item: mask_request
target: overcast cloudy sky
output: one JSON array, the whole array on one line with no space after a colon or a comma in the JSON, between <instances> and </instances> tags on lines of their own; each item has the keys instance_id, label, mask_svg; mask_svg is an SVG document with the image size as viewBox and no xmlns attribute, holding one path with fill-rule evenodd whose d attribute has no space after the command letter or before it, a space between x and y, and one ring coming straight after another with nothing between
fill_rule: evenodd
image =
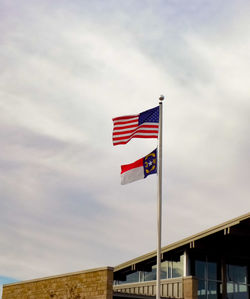
<instances>
[{"instance_id":1,"label":"overcast cloudy sky","mask_svg":"<svg viewBox=\"0 0 250 299\"><path fill-rule=\"evenodd\" d=\"M0 246L0 282L7 278L19 280L29 279L108 265L113 266L156 249L156 176L124 186L120 186L120 165L132 162L152 151L156 146L156 140L133 140L125 146L112 147L112 117L141 112L157 105L160 93L166 96L164 104L163 236L162 245L166 245L222 222L249 212L250 109L250 2L246 0L126 0L61 1L2 0L0 4Z\"/></svg>"}]
</instances>

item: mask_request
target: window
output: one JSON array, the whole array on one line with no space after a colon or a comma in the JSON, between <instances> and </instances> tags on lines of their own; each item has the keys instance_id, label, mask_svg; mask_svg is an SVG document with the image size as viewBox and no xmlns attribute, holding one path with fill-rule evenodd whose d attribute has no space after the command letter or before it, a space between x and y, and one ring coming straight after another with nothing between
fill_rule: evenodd
<instances>
[{"instance_id":1,"label":"window","mask_svg":"<svg viewBox=\"0 0 250 299\"><path fill-rule=\"evenodd\" d=\"M183 276L184 258L184 254L180 254L172 258L174 259L170 258L167 260L163 260L161 264L161 279L167 279L172 278L179 277ZM117 284L121 284L132 283L148 281L156 280L156 271L157 267L155 263L151 268L150 271L137 271L126 275L126 277L125 281L116 281Z\"/></svg>"},{"instance_id":2,"label":"window","mask_svg":"<svg viewBox=\"0 0 250 299\"><path fill-rule=\"evenodd\" d=\"M126 283L131 283L138 282L139 280L139 272L133 272L135 273L128 274L126 277Z\"/></svg>"},{"instance_id":3,"label":"window","mask_svg":"<svg viewBox=\"0 0 250 299\"><path fill-rule=\"evenodd\" d=\"M247 266L243 266L237 265L227 264L226 266L227 280L227 294L229 299L248 299L248 289L249 285L247 283L248 279L247 278Z\"/></svg>"},{"instance_id":4,"label":"window","mask_svg":"<svg viewBox=\"0 0 250 299\"><path fill-rule=\"evenodd\" d=\"M217 299L219 294L221 293L221 282L219 279L218 271L218 267L216 262L209 261L206 259L204 260L195 260L195 275L198 279L198 298L201 299Z\"/></svg>"}]
</instances>

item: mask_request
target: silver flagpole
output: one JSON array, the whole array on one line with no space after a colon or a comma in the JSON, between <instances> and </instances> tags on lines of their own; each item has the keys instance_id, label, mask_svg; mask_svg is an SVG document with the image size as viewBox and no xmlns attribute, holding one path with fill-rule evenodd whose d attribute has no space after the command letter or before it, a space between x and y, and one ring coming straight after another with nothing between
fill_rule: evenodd
<instances>
[{"instance_id":1,"label":"silver flagpole","mask_svg":"<svg viewBox=\"0 0 250 299\"><path fill-rule=\"evenodd\" d=\"M161 233L162 219L161 221L162 215L162 114L163 108L162 101L164 100L164 96L162 94L159 98L159 128L158 149L158 166L157 170L158 176L158 194L157 215L157 228L158 232L157 245L157 262L156 293L156 299L160 299L161 293L160 283L161 279Z\"/></svg>"}]
</instances>

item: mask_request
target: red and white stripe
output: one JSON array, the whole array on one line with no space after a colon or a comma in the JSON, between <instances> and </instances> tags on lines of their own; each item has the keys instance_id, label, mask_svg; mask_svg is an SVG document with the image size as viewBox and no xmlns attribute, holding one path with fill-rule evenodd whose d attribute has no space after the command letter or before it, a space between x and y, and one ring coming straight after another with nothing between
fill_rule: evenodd
<instances>
[{"instance_id":1,"label":"red and white stripe","mask_svg":"<svg viewBox=\"0 0 250 299\"><path fill-rule=\"evenodd\" d=\"M124 116L113 118L113 122L114 126L113 131L113 145L125 144L129 142L132 138L158 138L158 134L159 124L157 123L144 123L139 126L138 124L139 120L139 114L135 115L127 116Z\"/></svg>"},{"instance_id":2,"label":"red and white stripe","mask_svg":"<svg viewBox=\"0 0 250 299\"><path fill-rule=\"evenodd\" d=\"M142 179L144 179L144 171L143 162L143 158L140 159L132 163L124 165L121 165L121 184L123 185Z\"/></svg>"}]
</instances>

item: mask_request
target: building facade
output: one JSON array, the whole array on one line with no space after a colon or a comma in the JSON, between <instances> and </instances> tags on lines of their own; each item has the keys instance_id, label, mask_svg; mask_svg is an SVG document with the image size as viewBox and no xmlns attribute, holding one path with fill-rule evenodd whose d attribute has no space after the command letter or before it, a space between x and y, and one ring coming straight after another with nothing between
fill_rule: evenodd
<instances>
[{"instance_id":1,"label":"building facade","mask_svg":"<svg viewBox=\"0 0 250 299\"><path fill-rule=\"evenodd\" d=\"M249 299L250 278L250 213L211 228L205 231L170 245L162 248L161 279L161 293L163 297L186 298L190 297L201 299ZM114 268L114 289L117 292L132 293L142 293L146 295L155 295L156 267L156 251L140 257L122 264Z\"/></svg>"},{"instance_id":2,"label":"building facade","mask_svg":"<svg viewBox=\"0 0 250 299\"><path fill-rule=\"evenodd\" d=\"M113 299L113 293L112 289L113 283L113 268L109 267L103 267L105 268L100 268L83 271L44 278L4 285L2 299Z\"/></svg>"},{"instance_id":3,"label":"building facade","mask_svg":"<svg viewBox=\"0 0 250 299\"><path fill-rule=\"evenodd\" d=\"M250 213L248 213L185 239L162 248L161 279L161 298L206 299L249 299L250 289ZM108 267L96 269L26 282L4 285L3 290L3 299L34 299L57 298L64 299L68 298L75 299L105 299L132 298L136 299L145 298L155 298L156 274L156 251L154 251L124 263L113 268Z\"/></svg>"}]
</instances>

